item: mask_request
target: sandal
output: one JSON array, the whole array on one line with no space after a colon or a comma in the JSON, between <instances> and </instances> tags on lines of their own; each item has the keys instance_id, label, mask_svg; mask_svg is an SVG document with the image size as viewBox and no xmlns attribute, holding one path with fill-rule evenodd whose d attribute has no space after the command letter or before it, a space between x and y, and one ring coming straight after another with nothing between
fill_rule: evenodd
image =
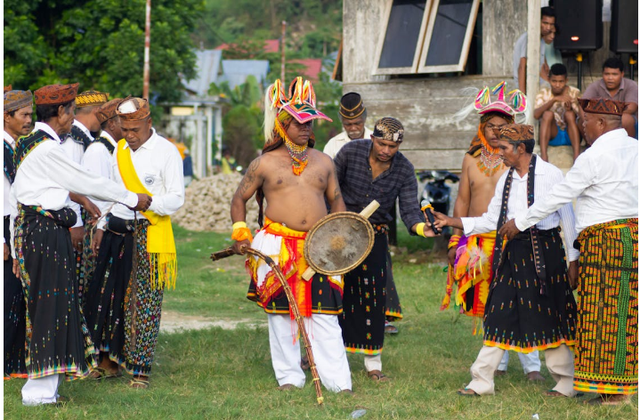
<instances>
[{"instance_id":1,"label":"sandal","mask_svg":"<svg viewBox=\"0 0 640 420\"><path fill-rule=\"evenodd\" d=\"M114 372L104 368L98 367L97 367L91 371L88 377L91 379L95 379L97 380L115 378L123 376L120 370Z\"/></svg>"},{"instance_id":2,"label":"sandal","mask_svg":"<svg viewBox=\"0 0 640 420\"><path fill-rule=\"evenodd\" d=\"M474 390L467 388L462 388L457 391L457 394L462 396L469 397L480 397L480 394L476 393Z\"/></svg>"},{"instance_id":3,"label":"sandal","mask_svg":"<svg viewBox=\"0 0 640 420\"><path fill-rule=\"evenodd\" d=\"M135 377L130 381L129 385L131 388L140 389L147 389L149 386L149 381L146 377L142 377L138 376L139 377Z\"/></svg>"},{"instance_id":4,"label":"sandal","mask_svg":"<svg viewBox=\"0 0 640 420\"><path fill-rule=\"evenodd\" d=\"M577 393L575 396L571 397L565 395L555 390L552 389L548 391L543 395L550 397L556 397L575 398L581 397L585 394L583 393Z\"/></svg>"},{"instance_id":5,"label":"sandal","mask_svg":"<svg viewBox=\"0 0 640 420\"><path fill-rule=\"evenodd\" d=\"M311 365L307 356L303 356L301 359L301 364L300 362L301 369L305 371L310 369Z\"/></svg>"},{"instance_id":6,"label":"sandal","mask_svg":"<svg viewBox=\"0 0 640 420\"><path fill-rule=\"evenodd\" d=\"M367 373L368 377L372 380L376 382L386 382L390 381L390 378L386 376L379 370L372 370Z\"/></svg>"}]
</instances>

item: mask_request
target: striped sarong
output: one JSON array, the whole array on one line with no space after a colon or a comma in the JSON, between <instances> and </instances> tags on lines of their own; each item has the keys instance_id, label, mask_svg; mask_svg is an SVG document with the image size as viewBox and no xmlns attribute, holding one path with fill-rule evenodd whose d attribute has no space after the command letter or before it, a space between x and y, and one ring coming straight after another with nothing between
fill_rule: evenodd
<instances>
[{"instance_id":1,"label":"striped sarong","mask_svg":"<svg viewBox=\"0 0 640 420\"><path fill-rule=\"evenodd\" d=\"M632 394L638 391L638 355L637 351L638 331L638 231L637 218L613 221L588 227L580 233L578 240L580 244L579 302L577 339L575 365L574 388L579 391L607 394Z\"/></svg>"}]
</instances>

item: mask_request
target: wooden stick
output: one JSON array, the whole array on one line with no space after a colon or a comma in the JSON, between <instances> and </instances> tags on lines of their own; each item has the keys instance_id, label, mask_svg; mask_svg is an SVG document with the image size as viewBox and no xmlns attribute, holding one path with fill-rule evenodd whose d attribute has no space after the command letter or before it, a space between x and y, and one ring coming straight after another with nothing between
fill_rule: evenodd
<instances>
[{"instance_id":1,"label":"wooden stick","mask_svg":"<svg viewBox=\"0 0 640 420\"><path fill-rule=\"evenodd\" d=\"M313 355L310 341L308 336L296 301L291 289L278 265L268 256L252 248L248 247L245 249L247 253L254 255L263 260L269 265L276 275L284 291L301 334L305 349L309 362L318 404L322 405L324 400L321 389L320 380ZM212 254L211 259L216 261L234 254L232 248L229 248Z\"/></svg>"}]
</instances>

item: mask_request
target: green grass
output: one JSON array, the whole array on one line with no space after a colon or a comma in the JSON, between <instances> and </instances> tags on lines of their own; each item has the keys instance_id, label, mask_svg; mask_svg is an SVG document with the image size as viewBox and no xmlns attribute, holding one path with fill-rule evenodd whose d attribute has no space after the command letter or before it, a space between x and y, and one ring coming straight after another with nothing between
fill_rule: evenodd
<instances>
[{"instance_id":1,"label":"green grass","mask_svg":"<svg viewBox=\"0 0 640 420\"><path fill-rule=\"evenodd\" d=\"M354 410L363 408L368 411L362 419L530 419L536 412L540 419L629 419L638 417L637 397L633 397L633 404L622 407L587 407L580 403L581 399L549 399L541 394L554 385L543 365L543 374L548 380L542 384L532 384L525 380L517 357L512 357L508 375L496 379L497 394L491 397L467 398L457 396L455 391L469 381L469 369L481 346L481 337L471 335L473 324L471 318L455 316L454 311L439 312L445 281L442 263L421 264L434 258L424 251L411 255L397 255L394 274L404 308L405 319L398 323L400 334L387 338L383 355L384 372L394 379L386 384L373 384L366 377L361 356L349 355L356 397L332 394L324 389L325 407L317 407L310 379L302 390L279 393L271 366L266 328L242 327L236 330L213 329L160 335L150 388L144 391L129 389L127 378L98 382L86 380L62 384L60 392L72 398L72 403L63 408L43 407L22 407L20 397L21 379L4 382L4 414L7 419L277 419L348 419ZM177 228L180 276L176 290L166 293L164 308L186 314L213 318L265 320L264 312L245 299L247 280L241 257L234 257L215 263L208 260L209 253L230 245L225 235L190 232ZM419 250L419 239L400 232L400 246Z\"/></svg>"}]
</instances>

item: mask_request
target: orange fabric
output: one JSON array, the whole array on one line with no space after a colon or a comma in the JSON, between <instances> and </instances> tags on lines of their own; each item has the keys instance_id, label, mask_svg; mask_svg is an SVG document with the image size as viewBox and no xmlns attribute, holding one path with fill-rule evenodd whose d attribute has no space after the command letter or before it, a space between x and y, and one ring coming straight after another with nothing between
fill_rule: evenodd
<instances>
[{"instance_id":1,"label":"orange fabric","mask_svg":"<svg viewBox=\"0 0 640 420\"><path fill-rule=\"evenodd\" d=\"M241 227L243 228L238 228L233 230L233 232L231 236L231 239L239 242L246 240L253 241L253 237L250 229L246 227Z\"/></svg>"}]
</instances>

